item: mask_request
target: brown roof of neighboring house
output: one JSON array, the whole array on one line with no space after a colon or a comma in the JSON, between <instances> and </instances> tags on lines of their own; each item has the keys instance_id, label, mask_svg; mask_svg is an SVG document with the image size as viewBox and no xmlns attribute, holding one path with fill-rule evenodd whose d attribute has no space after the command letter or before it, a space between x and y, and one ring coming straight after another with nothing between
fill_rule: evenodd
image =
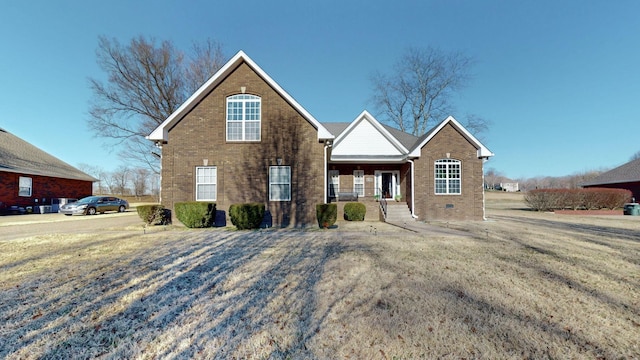
<instances>
[{"instance_id":1,"label":"brown roof of neighboring house","mask_svg":"<svg viewBox=\"0 0 640 360\"><path fill-rule=\"evenodd\" d=\"M28 175L35 175L68 179L91 181L98 181L98 180L38 148L23 140L1 128L0 129L0 172L7 172L18 173Z\"/></svg>"},{"instance_id":2,"label":"brown roof of neighboring house","mask_svg":"<svg viewBox=\"0 0 640 360\"><path fill-rule=\"evenodd\" d=\"M611 170L601 174L595 178L585 183L581 184L583 186L594 186L598 185L622 183L635 182L640 182L640 158L631 161Z\"/></svg>"}]
</instances>

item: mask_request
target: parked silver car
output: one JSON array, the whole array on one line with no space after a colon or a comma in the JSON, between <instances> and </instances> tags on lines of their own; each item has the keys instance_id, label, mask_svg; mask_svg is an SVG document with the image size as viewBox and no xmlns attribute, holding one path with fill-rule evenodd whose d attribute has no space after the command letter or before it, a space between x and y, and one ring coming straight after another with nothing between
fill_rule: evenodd
<instances>
[{"instance_id":1,"label":"parked silver car","mask_svg":"<svg viewBox=\"0 0 640 360\"><path fill-rule=\"evenodd\" d=\"M116 197L106 196L90 196L81 199L75 202L63 205L59 208L59 213L69 216L76 214L80 215L94 215L97 213L103 213L107 211L125 212L129 207L128 201Z\"/></svg>"}]
</instances>

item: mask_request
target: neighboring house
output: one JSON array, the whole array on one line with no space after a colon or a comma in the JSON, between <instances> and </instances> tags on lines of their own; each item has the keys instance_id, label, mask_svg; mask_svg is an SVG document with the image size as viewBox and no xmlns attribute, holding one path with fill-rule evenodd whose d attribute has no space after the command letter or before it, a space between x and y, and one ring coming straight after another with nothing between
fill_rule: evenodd
<instances>
[{"instance_id":1,"label":"neighboring house","mask_svg":"<svg viewBox=\"0 0 640 360\"><path fill-rule=\"evenodd\" d=\"M493 154L451 116L422 136L417 137L382 124L365 110L350 123L320 123L251 59L240 51L155 130L147 137L162 148L161 201L170 209L178 201L214 201L220 211L228 212L230 204L246 202L266 203L271 222L277 226L305 226L315 222L315 205L357 196L358 201L373 201L381 198L406 202L407 211L420 220L459 219L482 220L484 216L483 162Z\"/></svg>"},{"instance_id":2,"label":"neighboring house","mask_svg":"<svg viewBox=\"0 0 640 360\"><path fill-rule=\"evenodd\" d=\"M55 207L61 198L81 198L92 194L92 185L96 179L19 138L3 129L0 129L0 212L8 207L15 206L24 207L31 206L54 205L50 211L56 211Z\"/></svg>"},{"instance_id":3,"label":"neighboring house","mask_svg":"<svg viewBox=\"0 0 640 360\"><path fill-rule=\"evenodd\" d=\"M616 168L601 174L595 178L585 183L581 184L582 187L587 188L591 187L610 188L625 189L631 191L636 201L640 200L640 159L635 159Z\"/></svg>"},{"instance_id":4,"label":"neighboring house","mask_svg":"<svg viewBox=\"0 0 640 360\"><path fill-rule=\"evenodd\" d=\"M519 188L519 183L517 182L501 182L496 188L503 191L508 192L516 192L520 191Z\"/></svg>"}]
</instances>

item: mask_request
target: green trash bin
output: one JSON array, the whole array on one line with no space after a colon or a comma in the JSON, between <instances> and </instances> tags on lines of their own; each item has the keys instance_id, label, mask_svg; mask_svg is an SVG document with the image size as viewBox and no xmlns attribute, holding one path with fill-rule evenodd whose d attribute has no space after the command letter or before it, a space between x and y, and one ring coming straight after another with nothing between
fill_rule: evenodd
<instances>
[{"instance_id":1,"label":"green trash bin","mask_svg":"<svg viewBox=\"0 0 640 360\"><path fill-rule=\"evenodd\" d=\"M638 203L628 203L624 205L624 215L640 216L640 204Z\"/></svg>"}]
</instances>

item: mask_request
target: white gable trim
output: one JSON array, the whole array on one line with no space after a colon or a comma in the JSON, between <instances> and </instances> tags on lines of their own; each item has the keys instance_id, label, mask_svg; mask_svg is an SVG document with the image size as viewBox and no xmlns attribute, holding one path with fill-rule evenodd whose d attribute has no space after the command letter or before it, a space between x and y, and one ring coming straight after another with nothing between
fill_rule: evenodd
<instances>
[{"instance_id":1,"label":"white gable trim","mask_svg":"<svg viewBox=\"0 0 640 360\"><path fill-rule=\"evenodd\" d=\"M340 133L336 137L333 144L333 148L337 150L342 146L348 146L350 140L349 138L357 129L361 130L364 122L371 126L367 129L379 133L388 143L384 145L389 149L395 149L385 154L378 154L369 156L365 154L356 155L338 154L340 152L332 153L331 160L338 161L351 161L355 160L366 161L397 161L405 159L409 151L386 129L368 112L365 110L360 114Z\"/></svg>"},{"instance_id":2,"label":"white gable trim","mask_svg":"<svg viewBox=\"0 0 640 360\"><path fill-rule=\"evenodd\" d=\"M474 145L477 149L477 154L478 158L487 158L496 155L487 148L454 118L451 116L449 116L432 130L426 138L414 147L409 155L411 157L420 157L420 152L421 148L425 146L440 130L450 123L462 133L464 137Z\"/></svg>"},{"instance_id":3,"label":"white gable trim","mask_svg":"<svg viewBox=\"0 0 640 360\"><path fill-rule=\"evenodd\" d=\"M150 140L167 142L168 138L168 130L174 126L206 96L209 92L223 81L240 63L245 62L278 93L288 102L308 121L318 130L318 140L332 139L335 137L290 95L250 58L242 51L240 51L235 55L191 96L173 113L161 124L149 134L146 138Z\"/></svg>"}]
</instances>

